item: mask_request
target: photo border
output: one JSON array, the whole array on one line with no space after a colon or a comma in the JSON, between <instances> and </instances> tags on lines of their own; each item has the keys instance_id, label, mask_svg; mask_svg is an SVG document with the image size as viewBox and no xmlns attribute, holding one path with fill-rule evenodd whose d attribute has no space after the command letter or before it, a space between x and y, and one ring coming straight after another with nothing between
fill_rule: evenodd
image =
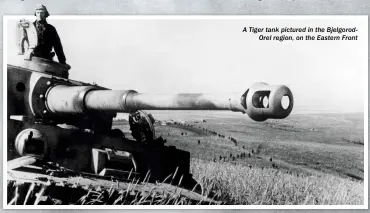
<instances>
[{"instance_id":1,"label":"photo border","mask_svg":"<svg viewBox=\"0 0 370 213\"><path fill-rule=\"evenodd\" d=\"M369 88L368 81L368 61L366 61L366 70L364 78L366 88L364 100L364 205L213 205L156 205L158 206L136 205L132 206L128 205L108 205L103 206L97 205L92 206L84 205L45 205L33 206L27 205L23 206L11 205L7 205L7 178L3 175L3 209L142 209L146 210L151 209L221 209L234 209L368 209L368 108L369 104L368 99ZM65 20L76 19L89 20L93 19L106 20L117 19L140 20L148 19L153 20L157 19L164 20L202 19L219 20L227 20L244 19L248 20L259 19L296 19L300 20L319 19L358 19L362 21L366 21L366 34L368 39L368 15L138 15L54 15L48 19L55 20ZM34 19L34 16L28 15L4 15L3 18L3 116L3 174L7 174L7 121L6 117L7 113L7 82L7 38L8 20L24 18ZM368 40L366 40L366 53L368 59Z\"/></svg>"}]
</instances>

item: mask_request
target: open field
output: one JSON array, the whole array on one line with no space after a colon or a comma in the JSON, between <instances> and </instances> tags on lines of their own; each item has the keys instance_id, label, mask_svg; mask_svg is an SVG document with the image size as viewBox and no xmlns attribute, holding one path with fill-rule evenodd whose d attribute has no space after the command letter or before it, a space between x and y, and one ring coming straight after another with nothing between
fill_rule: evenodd
<instances>
[{"instance_id":1,"label":"open field","mask_svg":"<svg viewBox=\"0 0 370 213\"><path fill-rule=\"evenodd\" d=\"M345 179L331 175L303 175L291 173L287 173L277 168L251 168L241 165L219 162L208 162L200 160L193 160L191 165L193 174L209 195L211 197L224 202L226 204L249 205L359 205L363 203L364 186L362 182Z\"/></svg>"},{"instance_id":2,"label":"open field","mask_svg":"<svg viewBox=\"0 0 370 213\"><path fill-rule=\"evenodd\" d=\"M173 145L180 149L189 151L193 160L191 166L194 177L212 192L211 195L229 203L245 204L363 204L364 152L364 118L362 114L293 114L283 120L270 120L263 122L254 122L245 115L229 112L199 112L187 111L165 112L151 111L156 121L156 135L166 139L168 145ZM120 128L130 137L130 130L123 120L115 123L115 128Z\"/></svg>"}]
</instances>

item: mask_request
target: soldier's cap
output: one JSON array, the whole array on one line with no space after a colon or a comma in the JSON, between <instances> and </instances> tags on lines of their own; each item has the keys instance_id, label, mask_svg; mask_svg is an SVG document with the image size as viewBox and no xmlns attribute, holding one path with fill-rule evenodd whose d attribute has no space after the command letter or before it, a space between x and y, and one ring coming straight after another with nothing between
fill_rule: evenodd
<instances>
[{"instance_id":1,"label":"soldier's cap","mask_svg":"<svg viewBox=\"0 0 370 213\"><path fill-rule=\"evenodd\" d=\"M36 16L36 12L37 10L41 10L45 12L46 13L46 17L48 17L50 15L47 10L47 9L44 5L40 4L38 4L35 9L35 11L34 15Z\"/></svg>"}]
</instances>

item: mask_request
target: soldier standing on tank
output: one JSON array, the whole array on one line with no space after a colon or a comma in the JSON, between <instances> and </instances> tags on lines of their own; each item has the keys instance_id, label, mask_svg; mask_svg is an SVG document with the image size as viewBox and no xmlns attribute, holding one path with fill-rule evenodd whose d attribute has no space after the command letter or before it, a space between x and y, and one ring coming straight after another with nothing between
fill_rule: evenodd
<instances>
[{"instance_id":1,"label":"soldier standing on tank","mask_svg":"<svg viewBox=\"0 0 370 213\"><path fill-rule=\"evenodd\" d=\"M56 30L53 26L47 23L46 19L49 15L48 11L44 5L37 5L34 15L37 17L36 21L33 23L37 31L38 43L33 52L33 55L39 57L47 59L52 60L56 52L59 62L66 65L66 59L64 54L62 45L60 39ZM53 47L55 52L51 52Z\"/></svg>"}]
</instances>

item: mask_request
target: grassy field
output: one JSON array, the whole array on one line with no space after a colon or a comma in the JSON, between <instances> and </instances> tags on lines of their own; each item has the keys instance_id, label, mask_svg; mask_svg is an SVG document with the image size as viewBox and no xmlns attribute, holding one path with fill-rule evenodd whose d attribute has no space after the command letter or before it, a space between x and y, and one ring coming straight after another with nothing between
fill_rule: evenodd
<instances>
[{"instance_id":1,"label":"grassy field","mask_svg":"<svg viewBox=\"0 0 370 213\"><path fill-rule=\"evenodd\" d=\"M156 135L161 136L167 140L167 144L190 152L192 159L191 169L196 179L208 189L210 195L229 204L363 204L364 152L364 119L363 114L293 114L283 120L270 120L263 122L254 122L245 115L229 112L205 112L187 111L165 112L152 111L152 114L156 120ZM129 136L129 127L121 122L116 122L116 128L120 128Z\"/></svg>"},{"instance_id":2,"label":"grassy field","mask_svg":"<svg viewBox=\"0 0 370 213\"><path fill-rule=\"evenodd\" d=\"M364 186L362 182L342 178L331 175L307 175L287 173L275 168L269 168L265 169L259 168L250 168L240 165L234 165L229 163L217 162L208 162L200 160L193 160L192 165L192 171L195 177L204 188L211 198L225 202L225 204L250 205L358 205L363 204L363 200Z\"/></svg>"}]
</instances>

